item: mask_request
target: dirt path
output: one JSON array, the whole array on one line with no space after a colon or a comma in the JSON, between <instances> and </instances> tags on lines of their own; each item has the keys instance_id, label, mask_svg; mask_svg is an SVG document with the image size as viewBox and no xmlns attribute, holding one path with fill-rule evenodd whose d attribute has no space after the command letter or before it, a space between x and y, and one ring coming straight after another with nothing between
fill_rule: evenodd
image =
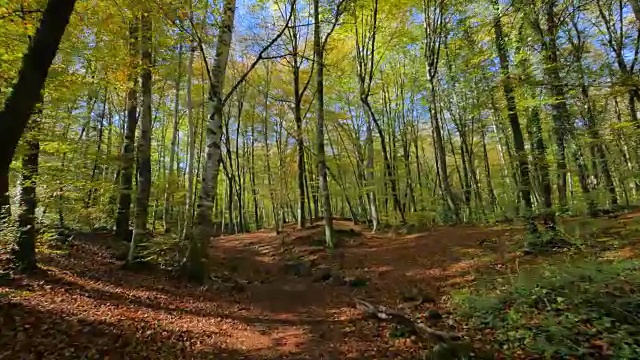
<instances>
[{"instance_id":1,"label":"dirt path","mask_svg":"<svg viewBox=\"0 0 640 360\"><path fill-rule=\"evenodd\" d=\"M350 223L338 222L345 240L341 249L330 255L317 245L322 230L319 226L303 231L290 230L284 235L263 232L218 238L212 248L217 277L243 281L242 288L203 288L187 285L157 272L141 274L123 271L103 241L95 237L73 240L68 252L42 254L40 259L47 273L0 284L0 359L34 358L187 359L390 359L413 358L425 347L404 339L390 339L388 325L364 318L353 306L354 296L390 306L396 306L404 294L417 293L436 302L420 305L415 312L439 307L439 301L455 283L473 280L473 270L487 250L477 244L479 240L505 235L505 230L470 227L444 228L422 234L407 236L371 235L362 229L355 229L356 234L349 233ZM326 268L348 279L360 278L365 283L352 286L315 279L317 270ZM284 269L292 262L308 264L313 274L292 274ZM444 321L436 326L446 329L452 327Z\"/></svg>"}]
</instances>

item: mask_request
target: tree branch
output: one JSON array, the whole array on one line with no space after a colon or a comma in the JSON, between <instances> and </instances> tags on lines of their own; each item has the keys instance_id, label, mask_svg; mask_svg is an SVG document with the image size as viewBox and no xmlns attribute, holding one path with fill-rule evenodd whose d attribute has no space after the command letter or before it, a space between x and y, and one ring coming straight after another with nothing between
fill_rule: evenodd
<instances>
[{"instance_id":1,"label":"tree branch","mask_svg":"<svg viewBox=\"0 0 640 360\"><path fill-rule=\"evenodd\" d=\"M256 58L252 63L248 69L239 79L225 96L222 102L223 107L229 99L237 89L246 79L252 71L258 64L261 60L266 59L265 54L282 36L288 27L295 11L290 11L288 16L286 22L282 28L272 40L261 50ZM295 6L296 0L293 0L293 6Z\"/></svg>"}]
</instances>

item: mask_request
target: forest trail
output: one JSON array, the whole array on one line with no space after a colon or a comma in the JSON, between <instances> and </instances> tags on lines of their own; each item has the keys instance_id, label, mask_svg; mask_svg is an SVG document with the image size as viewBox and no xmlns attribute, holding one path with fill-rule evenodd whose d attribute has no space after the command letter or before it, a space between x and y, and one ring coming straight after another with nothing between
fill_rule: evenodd
<instances>
[{"instance_id":1,"label":"forest trail","mask_svg":"<svg viewBox=\"0 0 640 360\"><path fill-rule=\"evenodd\" d=\"M15 359L17 354L29 354L34 358L185 359L385 359L413 358L429 345L390 337L391 325L365 318L354 306L354 297L396 308L408 294L418 295L425 301L411 309L419 314L437 308L445 317L433 326L443 330L455 330L455 325L448 320L447 309L440 307L449 290L474 279L483 268L491 269L492 247L480 243L513 236L517 229L462 226L439 228L415 235L371 234L365 230L340 221L335 224L343 246L331 254L319 247L322 229L320 223L300 232L288 227L281 236L269 231L221 237L212 242L213 272L222 286L199 287L188 285L158 271L132 272L122 270L108 246L108 235L77 236L64 251L43 251L39 259L46 272L34 277L0 282L0 359ZM335 274L332 279L318 279L318 274L330 271Z\"/></svg>"}]
</instances>

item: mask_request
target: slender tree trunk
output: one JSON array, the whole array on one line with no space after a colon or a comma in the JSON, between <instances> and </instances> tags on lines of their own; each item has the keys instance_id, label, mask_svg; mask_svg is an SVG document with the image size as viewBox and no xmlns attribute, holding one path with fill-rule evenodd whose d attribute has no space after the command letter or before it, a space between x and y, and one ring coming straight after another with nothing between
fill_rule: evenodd
<instances>
[{"instance_id":1,"label":"slender tree trunk","mask_svg":"<svg viewBox=\"0 0 640 360\"><path fill-rule=\"evenodd\" d=\"M108 92L105 88L104 100L100 117L100 122L98 127L97 140L97 147L89 183L90 183L90 188L86 199L84 204L85 208L89 208L94 202L94 196L97 190L94 184L95 179L97 174L99 162L101 154L104 129L104 121L107 114L107 100Z\"/></svg>"},{"instance_id":2,"label":"slender tree trunk","mask_svg":"<svg viewBox=\"0 0 640 360\"><path fill-rule=\"evenodd\" d=\"M124 142L121 157L120 178L118 208L116 218L116 235L122 240L130 240L129 221L130 223L130 211L132 199L132 184L134 161L134 155L135 137L138 120L137 112L138 100L137 88L138 86L138 66L139 62L138 57L138 36L139 30L138 19L133 18L129 26L129 86L126 97L126 128L124 138Z\"/></svg>"},{"instance_id":3,"label":"slender tree trunk","mask_svg":"<svg viewBox=\"0 0 640 360\"><path fill-rule=\"evenodd\" d=\"M176 158L178 135L180 123L180 119L179 115L180 107L181 74L182 66L182 44L179 44L178 53L177 73L175 85L174 113L172 133L170 154L169 159L169 171L165 185L163 212L163 222L165 233L171 232L171 204L174 182L173 169L174 159ZM192 59L188 60L192 62Z\"/></svg>"},{"instance_id":4,"label":"slender tree trunk","mask_svg":"<svg viewBox=\"0 0 640 360\"><path fill-rule=\"evenodd\" d=\"M365 150L366 154L365 177L366 182L365 186L368 192L368 199L370 210L370 216L372 224L372 232L376 232L379 224L379 218L377 202L375 190L374 165L373 122L370 106L367 106L371 90L371 84L373 80L373 76L375 57L378 14L378 0L373 0L373 8L370 27L359 32L359 25L364 25L357 22L358 16L355 14L356 22L356 55L358 67L359 98L366 121ZM356 139L360 139L360 134L356 132Z\"/></svg>"},{"instance_id":5,"label":"slender tree trunk","mask_svg":"<svg viewBox=\"0 0 640 360\"><path fill-rule=\"evenodd\" d=\"M595 216L596 214L597 206L595 202L591 193L591 189L588 183L588 174L585 163L583 154L578 145L574 143L570 145L572 147L571 151L576 163L578 168L578 172L579 184L587 205L587 214L590 216Z\"/></svg>"},{"instance_id":6,"label":"slender tree trunk","mask_svg":"<svg viewBox=\"0 0 640 360\"><path fill-rule=\"evenodd\" d=\"M567 193L567 178L568 172L566 160L566 142L570 127L569 111L567 106L565 89L563 85L560 73L556 32L557 26L556 22L555 7L556 0L549 0L545 6L545 12L547 27L545 37L542 41L543 47L544 73L551 86L549 88L553 100L551 104L556 144L557 191L560 209L564 212L568 210Z\"/></svg>"},{"instance_id":7,"label":"slender tree trunk","mask_svg":"<svg viewBox=\"0 0 640 360\"><path fill-rule=\"evenodd\" d=\"M258 196L258 192L256 180L255 148L256 144L255 137L256 136L255 131L255 101L254 104L254 110L251 116L251 121L250 136L251 140L249 152L250 152L250 180L251 190L253 205L253 210L254 218L255 230L259 230L263 228L262 220L259 215Z\"/></svg>"},{"instance_id":8,"label":"slender tree trunk","mask_svg":"<svg viewBox=\"0 0 640 360\"><path fill-rule=\"evenodd\" d=\"M309 173L307 173L307 162L311 162L310 158L309 161L305 161L305 163L304 170L305 168L304 177L304 183L305 187L307 212L309 218L308 220L310 224L313 224L314 220L311 202L312 192L309 185L309 178L313 178L313 177L312 173L311 175L312 169L309 169Z\"/></svg>"},{"instance_id":9,"label":"slender tree trunk","mask_svg":"<svg viewBox=\"0 0 640 360\"><path fill-rule=\"evenodd\" d=\"M580 92L585 104L584 108L588 135L591 143L589 146L591 154L595 161L593 168L594 172L598 173L598 169L603 176L606 189L609 194L610 203L614 207L618 205L618 200L615 187L606 156L599 129L596 122L595 105L590 96L589 89L586 83L586 76L583 64L583 58L584 44L577 23L573 22L573 25L576 32L576 37L575 42L572 42L574 49L580 82Z\"/></svg>"},{"instance_id":10,"label":"slender tree trunk","mask_svg":"<svg viewBox=\"0 0 640 360\"><path fill-rule=\"evenodd\" d=\"M367 157L365 175L366 173L366 186L368 189L368 199L372 224L372 232L376 232L379 224L378 208L375 190L374 156L372 122L369 113L365 111L367 120L366 129L366 136L365 140Z\"/></svg>"},{"instance_id":11,"label":"slender tree trunk","mask_svg":"<svg viewBox=\"0 0 640 360\"><path fill-rule=\"evenodd\" d=\"M621 182L624 183L629 180L629 174L633 174L633 165L631 161L626 139L622 133L619 130L617 133L617 138L623 161L626 166L627 170L621 178ZM614 109L616 117L617 123L622 125L623 121L621 111L618 99L614 96L613 98L614 102ZM638 189L637 182L632 181L631 188L633 197L635 197ZM627 196L626 204L629 205L629 201Z\"/></svg>"},{"instance_id":12,"label":"slender tree trunk","mask_svg":"<svg viewBox=\"0 0 640 360\"><path fill-rule=\"evenodd\" d=\"M502 85L504 94L507 101L507 106L509 122L513 133L520 178L520 195L525 205L526 215L528 219L528 231L531 233L537 233L537 227L532 217L533 207L531 197L531 185L528 160L521 128L518 115L515 94L513 88L510 71L505 39L503 33L500 10L498 0L492 0L492 5L494 9L494 30L496 47L499 59L502 78ZM551 217L548 221L553 221Z\"/></svg>"},{"instance_id":13,"label":"slender tree trunk","mask_svg":"<svg viewBox=\"0 0 640 360\"><path fill-rule=\"evenodd\" d=\"M540 112L538 107L534 105L531 110L529 119L532 136L532 144L533 160L537 167L540 179L542 193L543 195L543 204L545 213L550 217L553 212L552 188L549 170L549 166L546 157L546 148L544 142L541 123Z\"/></svg>"},{"instance_id":14,"label":"slender tree trunk","mask_svg":"<svg viewBox=\"0 0 640 360\"><path fill-rule=\"evenodd\" d=\"M499 207L493 184L492 177L491 168L487 149L486 138L486 130L484 125L481 130L481 137L482 143L484 164L486 180L487 188L489 193L489 197L492 210L494 216L499 209Z\"/></svg>"},{"instance_id":15,"label":"slender tree trunk","mask_svg":"<svg viewBox=\"0 0 640 360\"><path fill-rule=\"evenodd\" d=\"M437 92L437 77L441 48L445 35L444 13L446 12L444 1L440 0L433 1L429 0L423 0L424 25L425 55L425 65L427 77L429 84L429 112L434 140L434 151L436 158L436 168L442 196L446 204L456 221L460 221L460 215L458 205L451 186L448 172L445 145L442 130L441 119L439 115Z\"/></svg>"},{"instance_id":16,"label":"slender tree trunk","mask_svg":"<svg viewBox=\"0 0 640 360\"><path fill-rule=\"evenodd\" d=\"M151 16L147 13L143 12L140 19L141 29L141 78L142 108L140 134L138 141L137 153L138 157L138 185L136 197L135 225L127 260L129 264L133 263L137 255L138 247L145 239L147 235L148 209L152 182L151 173L151 150L152 116L152 68L153 26Z\"/></svg>"},{"instance_id":17,"label":"slender tree trunk","mask_svg":"<svg viewBox=\"0 0 640 360\"><path fill-rule=\"evenodd\" d=\"M277 234L280 230L280 226L279 215L276 196L272 178L273 178L271 167L270 155L271 155L269 140L269 118L270 114L269 109L270 72L270 69L267 63L265 70L266 78L264 101L263 120L263 137L265 148L265 158L267 177L267 186L268 186L275 231Z\"/></svg>"},{"instance_id":18,"label":"slender tree trunk","mask_svg":"<svg viewBox=\"0 0 640 360\"><path fill-rule=\"evenodd\" d=\"M222 94L232 38L236 4L236 0L225 0L223 8L222 22L218 35L218 42L214 62L211 71L211 86L209 94L210 100L213 104L213 110L210 116L207 131L207 151L202 180L200 195L197 206L196 225L194 233L191 237L184 265L187 277L193 281L201 282L205 280L208 275L208 247L212 224L211 220L214 206L214 199L217 188L217 181L220 164L222 158L221 153L222 120L223 110Z\"/></svg>"},{"instance_id":19,"label":"slender tree trunk","mask_svg":"<svg viewBox=\"0 0 640 360\"><path fill-rule=\"evenodd\" d=\"M447 164L446 153L442 132L442 127L440 122L440 118L438 114L437 103L437 99L435 87L435 79L430 79L430 88L429 92L430 96L430 102L429 111L433 129L434 139L434 146L437 159L437 165L441 188L442 193L448 206L456 220L460 222L460 216L457 202L454 197L449 177Z\"/></svg>"},{"instance_id":20,"label":"slender tree trunk","mask_svg":"<svg viewBox=\"0 0 640 360\"><path fill-rule=\"evenodd\" d=\"M304 228L306 224L305 205L305 189L304 174L305 170L304 163L304 145L302 125L301 104L300 87L299 71L296 67L294 70L294 114L296 130L297 158L297 181L298 193L297 202L298 210L297 219L299 228Z\"/></svg>"},{"instance_id":21,"label":"slender tree trunk","mask_svg":"<svg viewBox=\"0 0 640 360\"><path fill-rule=\"evenodd\" d=\"M241 153L239 147L241 136L240 132L241 128L241 121L244 105L244 90L237 92L238 103L236 119L237 123L236 125L235 142L235 152L236 156L235 161L235 172L234 176L236 179L236 195L238 207L238 211L237 232L244 232L245 230L244 212L243 193L243 177L241 173L240 157ZM232 171L231 166L230 169Z\"/></svg>"},{"instance_id":22,"label":"slender tree trunk","mask_svg":"<svg viewBox=\"0 0 640 360\"><path fill-rule=\"evenodd\" d=\"M334 248L333 227L333 216L331 206L331 199L328 184L326 159L325 154L324 115L324 56L323 45L321 41L320 13L319 0L313 0L314 14L314 56L316 64L316 91L317 119L316 132L317 154L318 178L320 197L322 200L322 209L324 217L325 233L325 240L327 247Z\"/></svg>"},{"instance_id":23,"label":"slender tree trunk","mask_svg":"<svg viewBox=\"0 0 640 360\"><path fill-rule=\"evenodd\" d=\"M189 149L187 175L187 190L185 210L185 223L183 235L184 239L192 225L192 213L194 193L194 174L196 146L196 125L193 116L192 81L193 83L193 66L196 49L196 44L191 44L187 68L187 82L186 86L187 106L187 116L189 131Z\"/></svg>"}]
</instances>

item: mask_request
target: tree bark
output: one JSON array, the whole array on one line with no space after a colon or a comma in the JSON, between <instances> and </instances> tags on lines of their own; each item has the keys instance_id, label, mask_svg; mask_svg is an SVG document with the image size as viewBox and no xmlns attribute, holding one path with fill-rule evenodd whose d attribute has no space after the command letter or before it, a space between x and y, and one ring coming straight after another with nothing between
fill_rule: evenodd
<instances>
[{"instance_id":1,"label":"tree bark","mask_svg":"<svg viewBox=\"0 0 640 360\"><path fill-rule=\"evenodd\" d=\"M492 0L492 5L494 9L494 29L496 48L499 59L502 78L502 84L503 90L507 103L508 116L511 129L513 133L514 142L519 170L520 179L520 194L525 206L528 228L529 233L537 233L537 227L532 217L533 207L531 197L531 183L529 171L529 165L522 132L517 111L516 100L510 73L508 55L500 17L501 15L498 0Z\"/></svg>"},{"instance_id":2,"label":"tree bark","mask_svg":"<svg viewBox=\"0 0 640 360\"><path fill-rule=\"evenodd\" d=\"M130 211L132 199L132 180L133 176L135 136L138 123L137 109L138 103L138 95L137 93L138 81L139 28L138 19L133 18L129 26L129 86L126 97L126 126L123 147L121 157L120 180L119 190L118 207L116 218L116 226L115 233L122 240L130 240L129 221L130 223Z\"/></svg>"},{"instance_id":3,"label":"tree bark","mask_svg":"<svg viewBox=\"0 0 640 360\"><path fill-rule=\"evenodd\" d=\"M20 209L18 225L19 226L16 246L13 252L14 261L19 272L24 273L31 273L38 268L36 258L36 243L37 235L36 212L37 205L36 190L40 147L39 138L39 125L40 119L34 119L28 126L28 130L25 137L25 152L22 157L22 171L20 195ZM42 108L38 109L36 117L41 117L42 113Z\"/></svg>"},{"instance_id":4,"label":"tree bark","mask_svg":"<svg viewBox=\"0 0 640 360\"><path fill-rule=\"evenodd\" d=\"M207 128L207 148L200 193L197 206L196 222L194 233L190 239L189 246L184 264L186 274L191 281L203 282L208 277L208 247L212 226L211 220L217 188L217 181L221 159L221 138L222 134L223 98L222 94L232 38L236 4L236 0L225 0L223 10L221 26L219 30L215 57L211 73L211 80L209 98L213 105Z\"/></svg>"},{"instance_id":5,"label":"tree bark","mask_svg":"<svg viewBox=\"0 0 640 360\"><path fill-rule=\"evenodd\" d=\"M255 138L256 134L255 129L255 109L256 105L254 101L254 110L251 116L250 139L251 137L250 150L250 181L252 198L253 206L253 212L254 218L255 230L259 230L263 227L259 212L258 197L258 192L256 180L255 148L256 144Z\"/></svg>"},{"instance_id":6,"label":"tree bark","mask_svg":"<svg viewBox=\"0 0 640 360\"><path fill-rule=\"evenodd\" d=\"M498 203L493 184L492 176L487 147L486 140L486 130L484 125L481 130L481 136L483 152L484 166L486 180L486 185L489 193L489 197L492 211L495 215L499 209Z\"/></svg>"},{"instance_id":7,"label":"tree bark","mask_svg":"<svg viewBox=\"0 0 640 360\"><path fill-rule=\"evenodd\" d=\"M314 60L316 63L316 86L317 124L316 132L317 154L318 178L320 194L322 201L322 209L324 218L325 234L325 242L328 248L334 248L333 229L333 219L330 194L328 184L326 158L325 154L324 115L324 56L323 45L321 41L320 12L319 0L313 0L314 16Z\"/></svg>"},{"instance_id":8,"label":"tree bark","mask_svg":"<svg viewBox=\"0 0 640 360\"><path fill-rule=\"evenodd\" d=\"M178 56L177 71L175 87L174 112L173 125L172 131L171 146L169 158L168 176L165 182L165 186L163 210L163 222L165 233L171 232L171 203L174 183L173 168L174 160L176 156L177 148L178 135L180 123L179 113L180 107L181 74L182 66L182 44L180 44L178 50Z\"/></svg>"},{"instance_id":9,"label":"tree bark","mask_svg":"<svg viewBox=\"0 0 640 360\"><path fill-rule=\"evenodd\" d=\"M460 217L459 208L451 186L448 171L446 154L438 107L437 88L436 90L437 82L438 67L440 59L440 52L444 36L444 11L444 0L423 0L425 53L425 64L427 76L429 83L429 113L433 131L437 173L440 181L441 192L448 207L456 221L460 221Z\"/></svg>"},{"instance_id":10,"label":"tree bark","mask_svg":"<svg viewBox=\"0 0 640 360\"><path fill-rule=\"evenodd\" d=\"M189 131L189 149L187 173L187 193L185 209L185 222L184 231L182 236L185 237L192 225L192 213L194 193L194 176L196 145L196 125L193 116L192 81L193 83L193 66L196 49L196 44L191 44L187 68L187 82L186 86L187 106L187 116Z\"/></svg>"},{"instance_id":11,"label":"tree bark","mask_svg":"<svg viewBox=\"0 0 640 360\"><path fill-rule=\"evenodd\" d=\"M36 106L40 100L42 91L51 65L58 50L60 42L68 24L75 5L76 0L49 0L43 12L39 26L23 58L17 81L5 102L4 107L0 113L0 134L3 134L3 139L0 143L0 211L9 204L9 168L14 156L17 145Z\"/></svg>"},{"instance_id":12,"label":"tree bark","mask_svg":"<svg viewBox=\"0 0 640 360\"><path fill-rule=\"evenodd\" d=\"M130 265L135 259L138 251L137 247L144 241L147 234L148 212L148 208L152 182L151 173L151 144L152 122L152 68L153 26L151 17L148 13L143 12L140 19L141 31L141 77L142 109L140 129L140 133L137 146L138 166L138 184L136 198L135 225L128 255L127 261Z\"/></svg>"}]
</instances>

